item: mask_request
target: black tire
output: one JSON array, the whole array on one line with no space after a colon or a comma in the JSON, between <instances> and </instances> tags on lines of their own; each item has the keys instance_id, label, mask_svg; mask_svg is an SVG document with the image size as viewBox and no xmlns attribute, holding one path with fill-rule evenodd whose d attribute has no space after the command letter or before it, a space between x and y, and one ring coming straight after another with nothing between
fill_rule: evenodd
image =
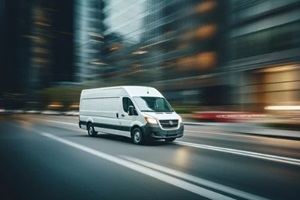
<instances>
[{"instance_id":1,"label":"black tire","mask_svg":"<svg viewBox=\"0 0 300 200\"><path fill-rule=\"evenodd\" d=\"M176 138L167 138L166 137L165 142L171 142L175 141Z\"/></svg>"},{"instance_id":2,"label":"black tire","mask_svg":"<svg viewBox=\"0 0 300 200\"><path fill-rule=\"evenodd\" d=\"M94 129L94 127L92 123L89 123L87 126L88 135L92 137L96 136L97 134L97 133Z\"/></svg>"},{"instance_id":3,"label":"black tire","mask_svg":"<svg viewBox=\"0 0 300 200\"><path fill-rule=\"evenodd\" d=\"M139 128L137 127L132 130L131 138L133 143L136 144L140 144L144 143L144 136L142 130Z\"/></svg>"}]
</instances>

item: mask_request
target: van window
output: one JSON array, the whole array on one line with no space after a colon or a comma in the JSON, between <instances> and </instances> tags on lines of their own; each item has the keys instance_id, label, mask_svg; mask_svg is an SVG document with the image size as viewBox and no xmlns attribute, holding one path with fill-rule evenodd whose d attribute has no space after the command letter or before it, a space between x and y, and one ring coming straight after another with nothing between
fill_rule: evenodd
<instances>
[{"instance_id":1,"label":"van window","mask_svg":"<svg viewBox=\"0 0 300 200\"><path fill-rule=\"evenodd\" d=\"M140 110L143 112L172 112L174 111L170 104L163 98L161 97L134 97L135 102Z\"/></svg>"},{"instance_id":2,"label":"van window","mask_svg":"<svg viewBox=\"0 0 300 200\"><path fill-rule=\"evenodd\" d=\"M123 97L123 108L124 112L128 113L128 110L129 106L133 106L133 104L130 98L126 97Z\"/></svg>"}]
</instances>

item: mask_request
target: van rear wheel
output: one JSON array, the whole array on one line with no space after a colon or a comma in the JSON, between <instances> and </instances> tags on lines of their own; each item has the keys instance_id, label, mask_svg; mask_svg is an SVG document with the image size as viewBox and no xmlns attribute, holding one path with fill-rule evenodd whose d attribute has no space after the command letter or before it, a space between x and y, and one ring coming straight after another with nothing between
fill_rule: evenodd
<instances>
[{"instance_id":1,"label":"van rear wheel","mask_svg":"<svg viewBox=\"0 0 300 200\"><path fill-rule=\"evenodd\" d=\"M94 129L94 127L92 123L89 123L87 127L88 135L92 137L92 136L96 136L97 134L97 133Z\"/></svg>"},{"instance_id":2,"label":"van rear wheel","mask_svg":"<svg viewBox=\"0 0 300 200\"><path fill-rule=\"evenodd\" d=\"M142 130L139 128L137 127L133 129L131 137L134 144L142 144L144 141Z\"/></svg>"}]
</instances>

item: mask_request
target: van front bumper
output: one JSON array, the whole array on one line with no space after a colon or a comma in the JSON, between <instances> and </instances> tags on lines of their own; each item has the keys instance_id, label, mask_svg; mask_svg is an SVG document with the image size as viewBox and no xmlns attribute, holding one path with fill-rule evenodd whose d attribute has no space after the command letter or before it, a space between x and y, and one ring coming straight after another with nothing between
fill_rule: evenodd
<instances>
[{"instance_id":1,"label":"van front bumper","mask_svg":"<svg viewBox=\"0 0 300 200\"><path fill-rule=\"evenodd\" d=\"M144 134L146 138L155 139L160 139L175 138L179 138L183 136L184 130L184 125L181 124L178 129L161 129L161 127L157 125L148 125L148 124L142 127L143 131Z\"/></svg>"}]
</instances>

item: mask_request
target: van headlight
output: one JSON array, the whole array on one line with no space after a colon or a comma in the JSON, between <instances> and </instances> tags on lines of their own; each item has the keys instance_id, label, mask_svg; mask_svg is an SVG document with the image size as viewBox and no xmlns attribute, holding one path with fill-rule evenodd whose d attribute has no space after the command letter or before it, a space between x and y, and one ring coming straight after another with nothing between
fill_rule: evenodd
<instances>
[{"instance_id":1,"label":"van headlight","mask_svg":"<svg viewBox=\"0 0 300 200\"><path fill-rule=\"evenodd\" d=\"M153 125L158 124L156 119L154 118L149 117L145 117L145 119L147 122L147 123L151 124L155 124Z\"/></svg>"},{"instance_id":2,"label":"van headlight","mask_svg":"<svg viewBox=\"0 0 300 200\"><path fill-rule=\"evenodd\" d=\"M182 124L183 122L182 118L180 116L179 118L179 124Z\"/></svg>"}]
</instances>

